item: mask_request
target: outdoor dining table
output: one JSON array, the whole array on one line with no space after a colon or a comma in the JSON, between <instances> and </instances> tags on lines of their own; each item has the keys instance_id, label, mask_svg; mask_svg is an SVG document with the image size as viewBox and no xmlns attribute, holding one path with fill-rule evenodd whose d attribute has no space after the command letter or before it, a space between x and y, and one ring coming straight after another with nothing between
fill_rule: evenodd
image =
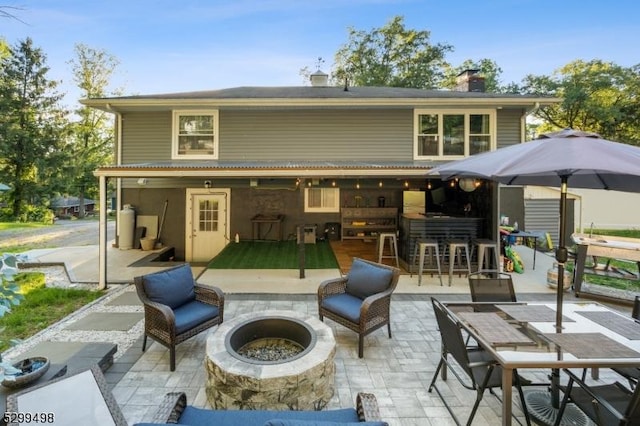
<instances>
[{"instance_id":1,"label":"outdoor dining table","mask_svg":"<svg viewBox=\"0 0 640 426\"><path fill-rule=\"evenodd\" d=\"M568 302L563 304L563 314L562 333L557 333L555 325L556 307L554 303L490 303L444 302L446 306L475 340L492 355L502 368L502 425L511 425L512 413L512 390L514 369L538 369L630 367L640 365L640 324L632 319L595 302Z\"/></svg>"}]
</instances>

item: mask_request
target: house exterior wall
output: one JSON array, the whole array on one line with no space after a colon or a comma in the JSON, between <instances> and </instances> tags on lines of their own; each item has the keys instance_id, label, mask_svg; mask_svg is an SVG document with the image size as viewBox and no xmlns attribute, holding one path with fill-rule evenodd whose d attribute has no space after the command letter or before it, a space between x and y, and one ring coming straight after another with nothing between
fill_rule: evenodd
<instances>
[{"instance_id":1,"label":"house exterior wall","mask_svg":"<svg viewBox=\"0 0 640 426\"><path fill-rule=\"evenodd\" d=\"M320 110L305 109L249 110L221 110L219 114L219 160L253 161L286 160L298 161L341 160L413 161L414 128L412 108L386 108L352 109L344 108ZM261 183L269 179L260 179L259 187L250 187L250 178L221 178L211 175L212 188L231 188L229 235L230 240L237 232L242 240L252 238L251 217L257 214L284 214L283 231L284 238L295 238L296 227L301 224L314 224L318 226L317 236L322 236L326 223L340 222L340 213L303 213L300 192L294 188L294 179L286 183L287 188L270 187ZM177 259L184 259L186 242L185 221L186 188L203 188L204 178L154 178L143 186L138 184L136 179L122 179L122 205L129 204L135 207L136 214L161 216L165 200L169 201L161 238L163 244L174 246ZM121 114L121 140L122 165L171 161L172 111L151 112L130 112ZM374 207L379 196L385 196L387 207L402 208L402 181L391 178L385 179L384 188L379 188L377 179L359 190L355 190L355 182L342 182L341 195L341 206L352 206L355 195L363 196ZM497 143L500 148L521 142L523 109L498 109L497 114ZM419 189L426 189L426 180L415 182ZM476 209L483 203L475 202Z\"/></svg>"},{"instance_id":2,"label":"house exterior wall","mask_svg":"<svg viewBox=\"0 0 640 426\"><path fill-rule=\"evenodd\" d=\"M219 118L219 160L364 160L408 161L413 159L414 130L412 109L381 109L353 110L334 110L220 111ZM122 115L122 164L130 164L171 160L172 112L154 112L128 113ZM501 147L519 143L521 139L521 118L523 111L519 109L512 110L504 109L497 112L497 145Z\"/></svg>"}]
</instances>

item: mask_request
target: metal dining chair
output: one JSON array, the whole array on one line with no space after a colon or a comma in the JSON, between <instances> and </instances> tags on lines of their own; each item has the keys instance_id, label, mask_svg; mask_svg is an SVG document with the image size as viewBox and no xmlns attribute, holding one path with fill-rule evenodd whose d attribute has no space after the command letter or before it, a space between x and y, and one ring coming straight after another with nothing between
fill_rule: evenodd
<instances>
[{"instance_id":1,"label":"metal dining chair","mask_svg":"<svg viewBox=\"0 0 640 426\"><path fill-rule=\"evenodd\" d=\"M618 382L595 386L588 386L583 379L579 377L572 372L564 369L569 378L567 386L561 386L564 396L556 419L555 426L560 425L567 403L572 402L577 406L592 420L599 425L640 425L640 386L636 386L634 390L630 390Z\"/></svg>"},{"instance_id":2,"label":"metal dining chair","mask_svg":"<svg viewBox=\"0 0 640 426\"><path fill-rule=\"evenodd\" d=\"M627 379L631 388L635 388L640 380L640 368L634 367L621 367L619 368L613 368L614 371ZM631 317L640 323L640 296L635 296L633 308L632 312Z\"/></svg>"},{"instance_id":3,"label":"metal dining chair","mask_svg":"<svg viewBox=\"0 0 640 426\"><path fill-rule=\"evenodd\" d=\"M440 360L430 385L428 391L435 390L457 425L461 424L454 412L447 402L447 398L438 389L436 382L441 370L448 367L462 386L470 390L475 390L477 394L475 401L466 424L470 426L486 389L495 396L493 389L502 387L502 370L495 359L480 346L468 347L462 335L462 325L449 312L443 304L436 299L432 298L433 307L442 341L442 352ZM517 388L520 398L521 405L527 425L530 425L530 418L525 403L519 376L514 370L514 384ZM449 355L455 360L455 365L450 361ZM463 378L460 370L467 376ZM443 381L446 377L443 373Z\"/></svg>"},{"instance_id":4,"label":"metal dining chair","mask_svg":"<svg viewBox=\"0 0 640 426\"><path fill-rule=\"evenodd\" d=\"M469 275L468 279L470 287L471 298L473 302L516 302L516 296L513 284L512 277L508 274L497 271L479 271Z\"/></svg>"}]
</instances>

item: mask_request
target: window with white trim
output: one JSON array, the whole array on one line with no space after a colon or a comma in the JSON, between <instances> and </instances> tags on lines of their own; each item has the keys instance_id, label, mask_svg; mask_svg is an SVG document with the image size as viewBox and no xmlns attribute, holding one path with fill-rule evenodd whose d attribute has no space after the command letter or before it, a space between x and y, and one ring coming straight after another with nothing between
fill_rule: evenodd
<instances>
[{"instance_id":1,"label":"window with white trim","mask_svg":"<svg viewBox=\"0 0 640 426\"><path fill-rule=\"evenodd\" d=\"M340 212L340 195L339 188L305 188L305 212L311 213L315 212L317 213L324 212Z\"/></svg>"},{"instance_id":2,"label":"window with white trim","mask_svg":"<svg viewBox=\"0 0 640 426\"><path fill-rule=\"evenodd\" d=\"M172 159L218 159L218 110L183 110L183 111L173 111L173 124Z\"/></svg>"},{"instance_id":3,"label":"window with white trim","mask_svg":"<svg viewBox=\"0 0 640 426\"><path fill-rule=\"evenodd\" d=\"M419 159L450 158L459 158L495 149L496 141L496 115L494 110L415 110L414 117L415 138L414 147L414 158Z\"/></svg>"}]
</instances>

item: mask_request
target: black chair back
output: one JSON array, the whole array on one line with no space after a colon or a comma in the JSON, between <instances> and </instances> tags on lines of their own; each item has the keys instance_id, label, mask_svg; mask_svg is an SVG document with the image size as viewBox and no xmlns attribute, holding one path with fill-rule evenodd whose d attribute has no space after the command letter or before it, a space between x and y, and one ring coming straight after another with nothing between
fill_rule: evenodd
<instances>
[{"instance_id":1,"label":"black chair back","mask_svg":"<svg viewBox=\"0 0 640 426\"><path fill-rule=\"evenodd\" d=\"M632 315L631 313L632 318L637 319L635 320L640 320L640 296L635 296L634 304L633 306Z\"/></svg>"},{"instance_id":2,"label":"black chair back","mask_svg":"<svg viewBox=\"0 0 640 426\"><path fill-rule=\"evenodd\" d=\"M469 365L468 349L462 334L461 325L451 316L446 308L436 299L432 297L432 302L435 315L441 337L444 350L451 355L464 371L468 374L469 378L473 379L474 376Z\"/></svg>"},{"instance_id":3,"label":"black chair back","mask_svg":"<svg viewBox=\"0 0 640 426\"><path fill-rule=\"evenodd\" d=\"M473 302L517 302L516 297L511 276L508 274L495 271L483 271L470 274L468 278L470 287L471 298Z\"/></svg>"}]
</instances>

